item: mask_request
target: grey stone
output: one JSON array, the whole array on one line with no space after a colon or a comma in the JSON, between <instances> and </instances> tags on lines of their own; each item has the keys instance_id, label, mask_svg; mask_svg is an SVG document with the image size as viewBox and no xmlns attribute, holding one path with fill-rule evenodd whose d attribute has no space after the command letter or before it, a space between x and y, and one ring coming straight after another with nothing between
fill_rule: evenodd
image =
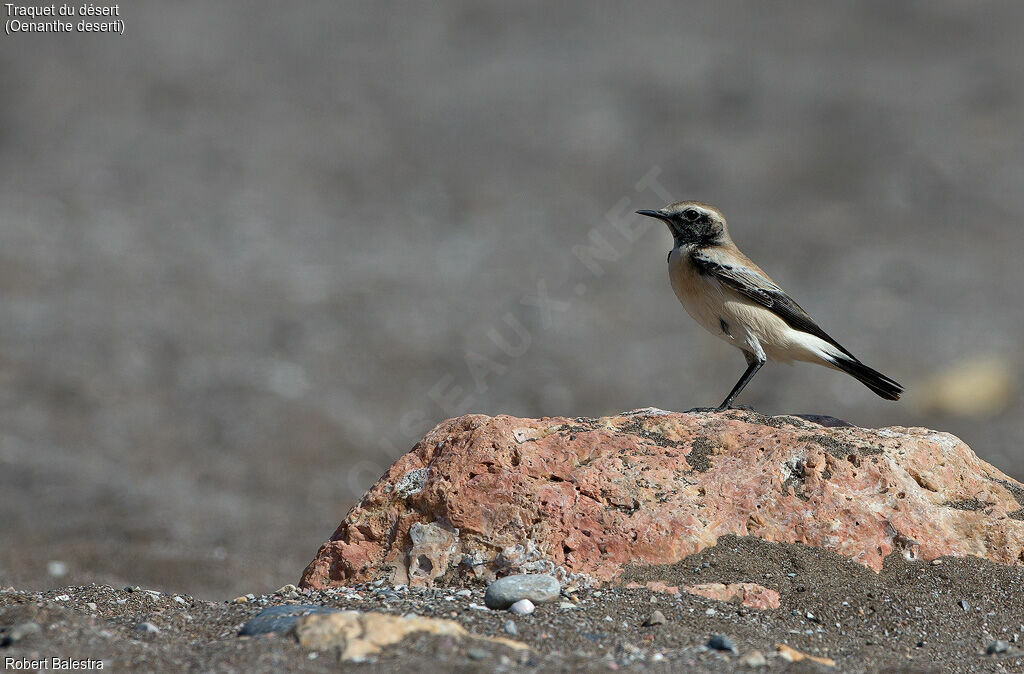
<instances>
[{"instance_id":1,"label":"grey stone","mask_svg":"<svg viewBox=\"0 0 1024 674\"><path fill-rule=\"evenodd\" d=\"M484 600L487 607L494 609L507 609L513 604L523 599L528 599L535 603L552 601L558 598L560 594L560 584L554 577L546 574L521 574L501 578L487 587Z\"/></svg>"},{"instance_id":2,"label":"grey stone","mask_svg":"<svg viewBox=\"0 0 1024 674\"><path fill-rule=\"evenodd\" d=\"M244 625L239 632L239 636L252 636L261 634L286 632L298 622L299 618L307 615L339 612L338 609L316 605L291 604L270 607L262 611Z\"/></svg>"},{"instance_id":3,"label":"grey stone","mask_svg":"<svg viewBox=\"0 0 1024 674\"><path fill-rule=\"evenodd\" d=\"M149 634L155 634L160 632L160 630L157 626L150 622L142 622L137 624L135 628L136 631Z\"/></svg>"},{"instance_id":4,"label":"grey stone","mask_svg":"<svg viewBox=\"0 0 1024 674\"><path fill-rule=\"evenodd\" d=\"M654 626L666 624L667 620L664 614L659 610L655 610L643 623L644 626Z\"/></svg>"},{"instance_id":5,"label":"grey stone","mask_svg":"<svg viewBox=\"0 0 1024 674\"><path fill-rule=\"evenodd\" d=\"M985 651L987 655L993 655L1005 653L1009 650L1010 647L1008 642L1004 640L995 640L988 644Z\"/></svg>"},{"instance_id":6,"label":"grey stone","mask_svg":"<svg viewBox=\"0 0 1024 674\"><path fill-rule=\"evenodd\" d=\"M511 636L518 636L518 629L515 622L511 620L507 620L504 624L504 631Z\"/></svg>"},{"instance_id":7,"label":"grey stone","mask_svg":"<svg viewBox=\"0 0 1024 674\"><path fill-rule=\"evenodd\" d=\"M718 634L710 638L706 645L710 649L735 653L737 652L735 645L730 638L724 635Z\"/></svg>"}]
</instances>

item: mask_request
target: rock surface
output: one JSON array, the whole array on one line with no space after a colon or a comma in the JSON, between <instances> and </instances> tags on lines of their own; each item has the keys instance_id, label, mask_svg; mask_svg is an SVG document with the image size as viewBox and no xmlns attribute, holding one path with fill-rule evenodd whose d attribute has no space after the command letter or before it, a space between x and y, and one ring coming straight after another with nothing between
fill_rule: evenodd
<instances>
[{"instance_id":1,"label":"rock surface","mask_svg":"<svg viewBox=\"0 0 1024 674\"><path fill-rule=\"evenodd\" d=\"M684 589L691 594L721 601L738 603L748 608L763 609L777 609L780 605L780 596L778 592L754 583L745 582L728 584L718 583L707 583L688 586Z\"/></svg>"},{"instance_id":2,"label":"rock surface","mask_svg":"<svg viewBox=\"0 0 1024 674\"><path fill-rule=\"evenodd\" d=\"M827 548L878 571L887 555L897 552L910 559L973 555L1005 565L1024 561L1024 486L982 461L954 435L918 428L862 429L828 417L765 416L751 411L671 413L648 409L605 418L524 418L469 415L442 422L394 464L351 511L304 572L301 584L311 589L381 578L414 585L429 585L442 576L459 573L489 581L509 573L553 573L564 582L599 583L616 579L627 565L670 564L716 543L720 536L731 534Z\"/></svg>"}]
</instances>

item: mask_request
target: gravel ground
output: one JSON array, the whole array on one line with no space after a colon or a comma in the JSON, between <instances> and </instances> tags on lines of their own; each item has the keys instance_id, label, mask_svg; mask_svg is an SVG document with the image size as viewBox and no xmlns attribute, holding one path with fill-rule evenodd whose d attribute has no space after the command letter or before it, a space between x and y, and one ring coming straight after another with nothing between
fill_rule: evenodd
<instances>
[{"instance_id":1,"label":"gravel ground","mask_svg":"<svg viewBox=\"0 0 1024 674\"><path fill-rule=\"evenodd\" d=\"M664 267L671 236L653 221L631 242L608 215L664 205L663 196L634 187L652 168L672 195L709 201L724 209L737 242L846 347L908 388L907 401L892 404L824 367L767 365L740 400L768 413L826 413L859 425L919 425L955 433L1003 472L1024 477L1022 369L1024 198L1024 3L1004 0L829 3L798 1L488 3L474 0L378 3L140 0L122 5L125 35L3 35L0 46L0 164L0 585L42 590L73 584L137 584L214 600L246 592L269 592L294 578L366 489L430 427L462 410L491 414L592 416L649 406L678 410L718 403L743 371L741 355L703 332L677 305ZM972 414L922 404L923 383L948 366L988 353L1008 387ZM573 252L593 231L617 250L596 275ZM528 331L528 348L502 350L490 335L520 344L514 325ZM64 576L47 572L51 560L67 565Z\"/></svg>"},{"instance_id":2,"label":"gravel ground","mask_svg":"<svg viewBox=\"0 0 1024 674\"><path fill-rule=\"evenodd\" d=\"M115 589L108 586L67 587L40 593L9 589L0 593L0 629L7 635L15 625L34 622L42 629L0 649L0 657L31 658L55 656L98 659L115 671L222 671L337 670L336 653L306 651L289 634L242 638L236 635L243 624L267 606L290 603L316 604L347 609L450 618L477 634L521 639L531 650L522 652L483 642L461 643L448 638L417 636L387 650L376 660L350 665L364 671L569 671L629 668L656 671L727 671L745 669L754 651L762 652L771 671L944 671L979 672L1020 671L1024 668L1022 570L975 559L942 559L940 564L913 562L891 555L880 575L828 552L797 545L770 544L754 539L726 537L718 545L675 565L630 570L624 579L643 583L654 579L677 585L712 582L754 581L781 592L781 609L762 611L684 594L676 595L644 589L564 589L562 601L539 605L534 615L520 616L484 608L482 585L430 589L364 585L324 592L287 592L216 603L136 588ZM806 654L835 660L836 669L807 661L791 664L776 653L780 642ZM736 645L735 654L705 647L714 635L724 635ZM656 609L667 618L663 625L643 626ZM989 655L985 650L999 639L1001 652ZM143 632L143 622L156 626L157 632Z\"/></svg>"}]
</instances>

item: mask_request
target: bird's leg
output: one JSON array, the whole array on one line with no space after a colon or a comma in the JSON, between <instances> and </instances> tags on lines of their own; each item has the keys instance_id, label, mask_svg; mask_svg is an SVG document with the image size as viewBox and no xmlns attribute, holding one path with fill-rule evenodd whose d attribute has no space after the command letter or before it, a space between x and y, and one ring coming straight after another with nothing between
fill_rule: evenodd
<instances>
[{"instance_id":1,"label":"bird's leg","mask_svg":"<svg viewBox=\"0 0 1024 674\"><path fill-rule=\"evenodd\" d=\"M748 363L748 367L725 400L716 410L720 412L730 408L733 402L757 372L766 362L766 358L762 355L755 356L753 353L744 350L744 354Z\"/></svg>"}]
</instances>

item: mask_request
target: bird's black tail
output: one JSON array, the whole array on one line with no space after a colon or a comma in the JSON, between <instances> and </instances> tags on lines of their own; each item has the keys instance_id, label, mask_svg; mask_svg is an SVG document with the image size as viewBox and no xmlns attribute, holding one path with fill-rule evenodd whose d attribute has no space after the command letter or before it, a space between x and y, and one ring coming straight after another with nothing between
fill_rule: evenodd
<instances>
[{"instance_id":1,"label":"bird's black tail","mask_svg":"<svg viewBox=\"0 0 1024 674\"><path fill-rule=\"evenodd\" d=\"M836 368L850 375L862 383L879 396L885 399L894 401L899 399L904 390L899 383L855 359L851 360L837 357L830 360Z\"/></svg>"}]
</instances>

